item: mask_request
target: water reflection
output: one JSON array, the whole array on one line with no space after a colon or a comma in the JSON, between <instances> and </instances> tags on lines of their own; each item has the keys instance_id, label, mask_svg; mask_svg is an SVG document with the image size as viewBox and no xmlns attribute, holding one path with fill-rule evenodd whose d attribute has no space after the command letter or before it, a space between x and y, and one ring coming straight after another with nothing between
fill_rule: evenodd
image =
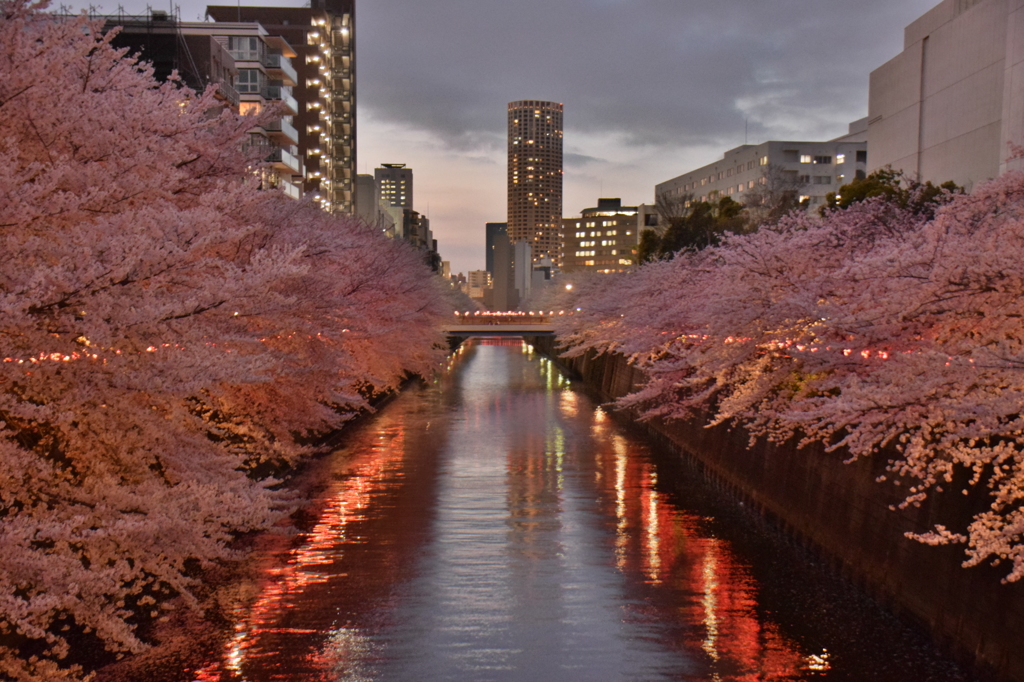
<instances>
[{"instance_id":1,"label":"water reflection","mask_svg":"<svg viewBox=\"0 0 1024 682\"><path fill-rule=\"evenodd\" d=\"M256 604L238 616L235 634L222 657L191 677L196 680L621 680L802 680L829 676L835 671L829 650L794 633L759 604L760 584L752 577L750 559L738 556L730 542L715 536L703 514L685 509L660 483L646 446L622 432L606 412L572 389L556 367L520 341L497 340L461 347L437 384L406 392L350 437L349 445L325 466L326 488L318 500L316 524L267 569ZM880 677L848 667L836 679L905 679Z\"/></svg>"}]
</instances>

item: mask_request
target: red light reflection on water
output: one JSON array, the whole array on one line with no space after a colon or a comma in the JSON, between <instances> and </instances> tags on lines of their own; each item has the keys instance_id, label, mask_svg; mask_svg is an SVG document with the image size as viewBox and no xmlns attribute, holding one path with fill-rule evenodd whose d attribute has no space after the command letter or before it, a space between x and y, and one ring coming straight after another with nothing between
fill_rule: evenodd
<instances>
[{"instance_id":1,"label":"red light reflection on water","mask_svg":"<svg viewBox=\"0 0 1024 682\"><path fill-rule=\"evenodd\" d=\"M325 499L316 524L304 537L301 545L290 550L285 563L271 566L266 572L260 595L236 625L236 632L226 647L223 658L194 674L196 682L213 682L234 676L241 677L246 660L275 654L278 648L276 640L279 635L317 635L318 629L283 627L278 623L292 606L291 600L314 585L345 577L330 569L337 564L344 543L349 542L348 532L352 524L365 519L365 511L382 482L392 477L406 455L405 434L402 421L388 423L389 428L374 433L365 452L347 473L343 482ZM330 665L307 661L314 670L328 678Z\"/></svg>"},{"instance_id":2,"label":"red light reflection on water","mask_svg":"<svg viewBox=\"0 0 1024 682\"><path fill-rule=\"evenodd\" d=\"M829 670L828 653L807 654L792 640L781 633L777 625L758 613L757 585L746 566L738 560L727 542L710 536L701 519L676 507L656 488L657 476L654 464L630 451L633 446L619 434L608 433L608 438L597 440L598 446L605 445L596 457L601 502L615 520L616 565L625 575L638 577L642 592L662 617L691 625L679 629L678 647L691 653L703 652L713 672L710 680L757 681L805 679L809 673ZM606 416L598 409L591 429L596 432L611 431Z\"/></svg>"}]
</instances>

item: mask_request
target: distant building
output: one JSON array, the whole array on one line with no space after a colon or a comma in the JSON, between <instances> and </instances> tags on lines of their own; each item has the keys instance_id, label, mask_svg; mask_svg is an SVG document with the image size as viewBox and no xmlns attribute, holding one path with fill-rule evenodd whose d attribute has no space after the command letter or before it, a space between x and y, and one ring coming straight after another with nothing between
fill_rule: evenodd
<instances>
[{"instance_id":1,"label":"distant building","mask_svg":"<svg viewBox=\"0 0 1024 682\"><path fill-rule=\"evenodd\" d=\"M512 261L513 285L517 292L519 301L524 301L530 297L532 288L533 266L533 254L530 242L524 241L519 241L512 244Z\"/></svg>"},{"instance_id":2,"label":"distant building","mask_svg":"<svg viewBox=\"0 0 1024 682\"><path fill-rule=\"evenodd\" d=\"M629 270L636 262L636 249L639 237L638 207L622 206L620 198L599 198L597 207L584 209L579 218L567 218L562 221L563 237L562 272L593 271L608 273Z\"/></svg>"},{"instance_id":3,"label":"distant building","mask_svg":"<svg viewBox=\"0 0 1024 682\"><path fill-rule=\"evenodd\" d=\"M534 260L547 256L557 263L562 212L563 158L563 105L559 103L533 100L525 100L508 103L508 147L507 188L508 210L507 221L509 238L512 243L525 242L530 244Z\"/></svg>"},{"instance_id":4,"label":"distant building","mask_svg":"<svg viewBox=\"0 0 1024 682\"><path fill-rule=\"evenodd\" d=\"M395 237L395 219L393 213L388 211L382 203L378 186L371 174L358 174L356 180L356 214L367 224L378 228L390 237Z\"/></svg>"},{"instance_id":5,"label":"distant building","mask_svg":"<svg viewBox=\"0 0 1024 682\"><path fill-rule=\"evenodd\" d=\"M405 164L386 163L374 170L374 178L379 190L380 200L389 206L408 208L413 208L413 172L411 168L406 168Z\"/></svg>"},{"instance_id":6,"label":"distant building","mask_svg":"<svg viewBox=\"0 0 1024 682\"><path fill-rule=\"evenodd\" d=\"M487 272L494 274L494 252L498 233L507 235L507 223L498 223L493 222L485 224L485 268Z\"/></svg>"},{"instance_id":7,"label":"distant building","mask_svg":"<svg viewBox=\"0 0 1024 682\"><path fill-rule=\"evenodd\" d=\"M512 310L517 308L519 300L514 281L512 247L506 233L498 233L495 238L494 261L493 259L494 271L492 277L492 288L486 291L484 297L484 303L489 309L501 311Z\"/></svg>"},{"instance_id":8,"label":"distant building","mask_svg":"<svg viewBox=\"0 0 1024 682\"><path fill-rule=\"evenodd\" d=\"M492 284L491 273L485 270L476 270L468 272L469 297L483 300L486 290L490 289Z\"/></svg>"},{"instance_id":9,"label":"distant building","mask_svg":"<svg viewBox=\"0 0 1024 682\"><path fill-rule=\"evenodd\" d=\"M207 15L218 23L259 22L271 35L283 37L296 51L294 98L298 107L294 125L298 133L298 155L303 158L306 169L305 192L313 194L325 211L352 215L355 211L356 153L355 0L311 0L310 7L207 6ZM267 55L267 66L275 67L275 57Z\"/></svg>"},{"instance_id":10,"label":"distant building","mask_svg":"<svg viewBox=\"0 0 1024 682\"><path fill-rule=\"evenodd\" d=\"M890 165L924 181L940 183L950 179L967 188L998 175L1011 167L1022 167L1020 160L1007 165L1011 144L1024 144L1024 6L1017 0L945 0L904 28L904 51L870 74L868 138L871 151L870 170Z\"/></svg>"},{"instance_id":11,"label":"distant building","mask_svg":"<svg viewBox=\"0 0 1024 682\"><path fill-rule=\"evenodd\" d=\"M768 172L779 173L795 186L801 199L806 199L811 209L823 204L828 193L837 191L841 185L865 175L867 166L866 120L862 119L850 124L849 135L825 142L797 141L770 141L755 145L744 145L727 151L720 160L658 184L655 189L656 199L689 199L714 203L723 197L729 197L743 204L745 194L768 181Z\"/></svg>"}]
</instances>

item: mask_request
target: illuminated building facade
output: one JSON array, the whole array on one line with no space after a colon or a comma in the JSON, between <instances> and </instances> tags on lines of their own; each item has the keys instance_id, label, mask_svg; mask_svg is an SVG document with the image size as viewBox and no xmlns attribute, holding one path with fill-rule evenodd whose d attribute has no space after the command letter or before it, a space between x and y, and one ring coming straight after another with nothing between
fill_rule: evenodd
<instances>
[{"instance_id":1,"label":"illuminated building facade","mask_svg":"<svg viewBox=\"0 0 1024 682\"><path fill-rule=\"evenodd\" d=\"M508 213L508 238L513 244L522 241L529 242L535 261L547 256L558 266L562 206L563 156L563 105L559 103L533 100L525 100L508 103L508 172L507 187Z\"/></svg>"},{"instance_id":2,"label":"illuminated building facade","mask_svg":"<svg viewBox=\"0 0 1024 682\"><path fill-rule=\"evenodd\" d=\"M562 221L563 239L562 270L566 272L581 271L592 271L608 273L629 270L635 264L640 228L638 218L638 207L624 207L619 198L600 198L597 207L584 209L580 218L567 218Z\"/></svg>"},{"instance_id":3,"label":"illuminated building facade","mask_svg":"<svg viewBox=\"0 0 1024 682\"><path fill-rule=\"evenodd\" d=\"M297 55L294 64L297 74L294 94L299 110L295 117L295 126L299 133L298 151L305 161L305 191L317 197L323 209L331 213L354 214L356 170L356 116L354 0L312 0L308 8L236 6L209 6L206 13L217 22L259 22L270 34L283 37L294 49Z\"/></svg>"},{"instance_id":4,"label":"illuminated building facade","mask_svg":"<svg viewBox=\"0 0 1024 682\"><path fill-rule=\"evenodd\" d=\"M413 208L413 172L411 168L406 168L405 164L386 163L374 170L374 179L377 184L381 201L392 207Z\"/></svg>"}]
</instances>

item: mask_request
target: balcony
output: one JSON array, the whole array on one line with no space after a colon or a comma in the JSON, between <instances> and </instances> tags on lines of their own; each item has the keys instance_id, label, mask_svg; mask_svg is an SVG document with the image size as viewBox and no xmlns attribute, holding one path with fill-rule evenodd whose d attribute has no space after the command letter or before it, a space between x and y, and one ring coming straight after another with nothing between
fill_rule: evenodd
<instances>
[{"instance_id":1,"label":"balcony","mask_svg":"<svg viewBox=\"0 0 1024 682\"><path fill-rule=\"evenodd\" d=\"M284 86L266 86L263 90L263 95L267 100L274 101L280 101L285 107L291 115L296 115L300 112L297 101Z\"/></svg>"},{"instance_id":2,"label":"balcony","mask_svg":"<svg viewBox=\"0 0 1024 682\"><path fill-rule=\"evenodd\" d=\"M282 149L273 150L265 159L273 168L283 173L294 174L300 174L301 163L297 157Z\"/></svg>"},{"instance_id":3,"label":"balcony","mask_svg":"<svg viewBox=\"0 0 1024 682\"><path fill-rule=\"evenodd\" d=\"M299 136L297 129L290 123L282 118L278 120L268 123L263 126L264 128L276 142L287 145L292 144L298 144Z\"/></svg>"},{"instance_id":4,"label":"balcony","mask_svg":"<svg viewBox=\"0 0 1024 682\"><path fill-rule=\"evenodd\" d=\"M228 83L222 82L217 82L215 96L219 99L227 103L232 108L237 110L240 103L240 97L239 93L233 86Z\"/></svg>"},{"instance_id":5,"label":"balcony","mask_svg":"<svg viewBox=\"0 0 1024 682\"><path fill-rule=\"evenodd\" d=\"M297 186L287 182L279 182L278 188L287 196L293 199L298 200L301 196L301 192Z\"/></svg>"},{"instance_id":6,"label":"balcony","mask_svg":"<svg viewBox=\"0 0 1024 682\"><path fill-rule=\"evenodd\" d=\"M271 78L285 81L286 85L290 85L294 86L298 81L297 73L288 58L278 54L266 54L263 60L263 64L268 71L268 74Z\"/></svg>"}]
</instances>

